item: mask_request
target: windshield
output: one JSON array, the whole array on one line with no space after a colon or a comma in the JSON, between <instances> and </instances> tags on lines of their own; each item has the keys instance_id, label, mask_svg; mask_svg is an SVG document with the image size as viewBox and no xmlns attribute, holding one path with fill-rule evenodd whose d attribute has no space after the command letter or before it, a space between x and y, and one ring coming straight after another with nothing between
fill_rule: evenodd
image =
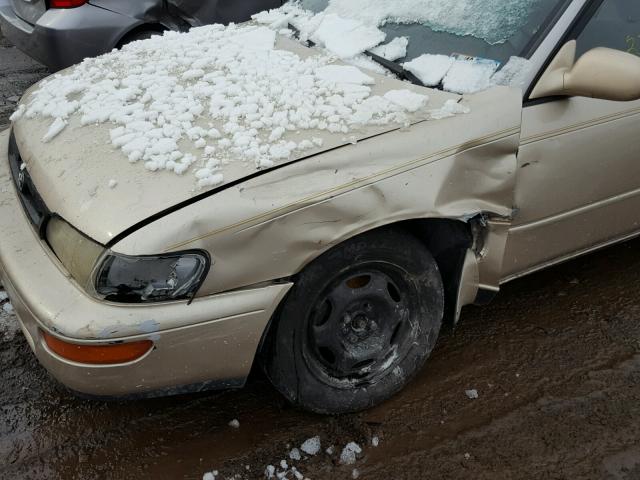
<instances>
[{"instance_id":1,"label":"windshield","mask_svg":"<svg viewBox=\"0 0 640 480\"><path fill-rule=\"evenodd\" d=\"M387 34L386 42L398 37L407 37L409 41L405 62L414 59L425 53L451 55L458 54L466 56L491 59L503 64L512 56L528 56L527 48L559 9L566 4L568 0L457 0L453 2L449 0L302 0L294 2L303 8L317 13L324 11L348 18L355 18L366 24L377 26Z\"/></svg>"}]
</instances>

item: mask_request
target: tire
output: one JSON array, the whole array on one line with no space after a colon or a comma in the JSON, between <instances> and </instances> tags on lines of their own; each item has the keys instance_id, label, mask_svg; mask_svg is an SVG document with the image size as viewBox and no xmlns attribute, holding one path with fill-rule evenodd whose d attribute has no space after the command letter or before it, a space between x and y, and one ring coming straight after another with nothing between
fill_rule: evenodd
<instances>
[{"instance_id":1,"label":"tire","mask_svg":"<svg viewBox=\"0 0 640 480\"><path fill-rule=\"evenodd\" d=\"M298 277L275 318L262 354L263 367L274 386L291 404L321 414L338 414L360 411L379 404L401 390L420 369L433 350L441 327L444 311L444 288L436 262L422 243L410 234L394 230L381 230L360 235L332 249L307 266Z\"/></svg>"}]
</instances>

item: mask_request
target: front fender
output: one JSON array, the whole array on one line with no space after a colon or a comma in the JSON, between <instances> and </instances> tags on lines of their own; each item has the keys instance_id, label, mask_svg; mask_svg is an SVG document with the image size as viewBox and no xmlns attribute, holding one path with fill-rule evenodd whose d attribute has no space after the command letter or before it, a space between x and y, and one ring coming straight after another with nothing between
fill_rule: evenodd
<instances>
[{"instance_id":1,"label":"front fender","mask_svg":"<svg viewBox=\"0 0 640 480\"><path fill-rule=\"evenodd\" d=\"M201 247L211 253L215 263L198 295L207 295L291 276L334 245L365 231L409 219L444 218L468 221L481 213L500 220L486 237L484 245L476 253L478 264L478 285L497 288L506 238L500 226L508 225L513 208L517 151L519 143L521 111L521 92L512 89L496 88L464 99L473 111L469 114L438 121L427 121L316 156L255 178L172 213L136 231L112 247L117 252L134 255Z\"/></svg>"}]
</instances>

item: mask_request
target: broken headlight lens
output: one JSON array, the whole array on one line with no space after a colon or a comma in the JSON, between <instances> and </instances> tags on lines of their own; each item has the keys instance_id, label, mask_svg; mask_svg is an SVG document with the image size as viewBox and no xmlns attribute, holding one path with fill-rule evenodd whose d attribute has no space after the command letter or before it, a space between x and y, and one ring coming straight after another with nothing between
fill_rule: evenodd
<instances>
[{"instance_id":1,"label":"broken headlight lens","mask_svg":"<svg viewBox=\"0 0 640 480\"><path fill-rule=\"evenodd\" d=\"M206 253L198 251L152 256L126 256L110 252L103 260L95 275L95 286L97 294L106 300L122 303L139 303L156 302L192 299L209 269L209 257Z\"/></svg>"}]
</instances>

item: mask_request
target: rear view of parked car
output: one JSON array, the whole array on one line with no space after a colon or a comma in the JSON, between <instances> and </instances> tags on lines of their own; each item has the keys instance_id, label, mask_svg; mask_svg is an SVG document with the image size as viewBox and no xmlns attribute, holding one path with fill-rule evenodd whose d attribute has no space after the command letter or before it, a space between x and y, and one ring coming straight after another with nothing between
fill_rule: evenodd
<instances>
[{"instance_id":1,"label":"rear view of parked car","mask_svg":"<svg viewBox=\"0 0 640 480\"><path fill-rule=\"evenodd\" d=\"M155 33L170 29L184 31L191 27L214 23L246 22L255 12L281 5L282 0L211 0L207 1L193 0L132 0L0 0L0 26L4 35L18 48L54 71L59 70L80 62L87 57L97 56L129 42L146 38Z\"/></svg>"}]
</instances>

